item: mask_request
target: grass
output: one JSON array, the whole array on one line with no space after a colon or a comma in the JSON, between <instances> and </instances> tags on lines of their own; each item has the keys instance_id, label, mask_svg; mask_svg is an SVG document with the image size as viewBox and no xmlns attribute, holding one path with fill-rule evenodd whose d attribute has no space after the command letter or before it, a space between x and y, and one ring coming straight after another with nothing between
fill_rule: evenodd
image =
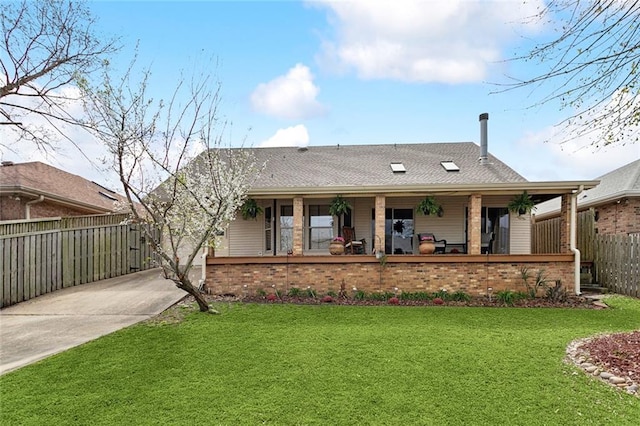
<instances>
[{"instance_id":1,"label":"grass","mask_svg":"<svg viewBox=\"0 0 640 426\"><path fill-rule=\"evenodd\" d=\"M618 297L610 299L613 310L588 310L500 308L307 306L285 305L221 305L222 316L188 313L181 324L139 324L0 377L0 424L14 425L227 424L343 425L356 424L538 425L635 424L640 417L640 400L601 383L562 361L568 341L598 333L630 330L640 328L640 300Z\"/></svg>"}]
</instances>

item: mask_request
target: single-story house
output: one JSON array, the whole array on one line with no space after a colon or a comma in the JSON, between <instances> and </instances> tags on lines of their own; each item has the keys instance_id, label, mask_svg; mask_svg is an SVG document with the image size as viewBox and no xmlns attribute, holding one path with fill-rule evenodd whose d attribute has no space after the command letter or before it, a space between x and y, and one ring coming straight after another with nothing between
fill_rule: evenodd
<instances>
[{"instance_id":1,"label":"single-story house","mask_svg":"<svg viewBox=\"0 0 640 426\"><path fill-rule=\"evenodd\" d=\"M3 161L0 166L0 221L101 214L114 212L114 201L126 201L123 196L97 183L40 162L14 163L10 161Z\"/></svg>"},{"instance_id":2,"label":"single-story house","mask_svg":"<svg viewBox=\"0 0 640 426\"><path fill-rule=\"evenodd\" d=\"M577 211L583 211L594 208L595 231L600 234L622 234L627 235L640 234L640 158L630 163L597 178L600 182L599 185L580 194L577 199ZM534 214L535 221L540 222L555 218L560 216L560 198L556 198L537 205Z\"/></svg>"},{"instance_id":3,"label":"single-story house","mask_svg":"<svg viewBox=\"0 0 640 426\"><path fill-rule=\"evenodd\" d=\"M257 220L244 220L239 216L230 225L206 260L206 287L212 293L242 294L251 292L311 288L319 292L359 289L365 291L464 291L473 295L484 295L506 289L524 290L520 277L523 267L535 272L542 270L550 281L560 280L567 289L579 293L579 257L570 239L575 221L575 199L583 190L595 187L598 181L568 181L530 182L487 151L487 113L480 116L480 145L472 142L337 146L315 146L300 148L254 148L253 152L259 162L267 165L247 195L263 209ZM563 253L548 255L532 255L530 250L531 216L508 211L510 200L526 192L535 203L561 196L563 224ZM364 240L362 254L330 255L329 244L332 238L341 234L343 225L354 229L356 240ZM418 234L434 235L440 247L435 255L419 255ZM417 213L417 205L427 197L439 204L438 214L424 215ZM338 218L329 213L331 204L338 195L348 202L350 209Z\"/></svg>"}]
</instances>

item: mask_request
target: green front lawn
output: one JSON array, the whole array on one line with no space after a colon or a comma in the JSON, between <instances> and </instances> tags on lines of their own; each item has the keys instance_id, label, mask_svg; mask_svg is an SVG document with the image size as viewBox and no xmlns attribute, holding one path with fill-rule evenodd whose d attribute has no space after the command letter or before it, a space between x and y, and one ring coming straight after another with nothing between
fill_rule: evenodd
<instances>
[{"instance_id":1,"label":"green front lawn","mask_svg":"<svg viewBox=\"0 0 640 426\"><path fill-rule=\"evenodd\" d=\"M140 324L0 377L1 424L63 425L172 424L197 425L222 424L308 424L325 425L360 424L412 425L416 424L479 425L637 425L640 418L640 399L615 390L562 362L569 340L604 332L640 329L640 301L617 297L610 300L613 310L372 306L220 305L222 316L190 313L181 324Z\"/></svg>"}]
</instances>

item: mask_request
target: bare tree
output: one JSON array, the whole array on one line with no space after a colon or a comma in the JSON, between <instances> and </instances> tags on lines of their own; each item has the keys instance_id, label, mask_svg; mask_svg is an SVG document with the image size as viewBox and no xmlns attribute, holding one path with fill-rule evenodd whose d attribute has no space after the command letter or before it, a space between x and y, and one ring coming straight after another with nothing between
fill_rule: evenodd
<instances>
[{"instance_id":1,"label":"bare tree","mask_svg":"<svg viewBox=\"0 0 640 426\"><path fill-rule=\"evenodd\" d=\"M566 130L564 141L587 136L592 138L592 145L601 146L618 143L638 142L637 128L640 121L639 80L638 68L640 64L640 1L601 0L596 2L584 0L552 0L533 18L541 21L544 25L553 27L557 35L550 40L537 45L527 54L515 59L522 61L537 61L550 67L544 73L509 84L509 88L533 87L547 93L535 105L559 101L562 109L570 109L571 115L559 124Z\"/></svg>"},{"instance_id":2,"label":"bare tree","mask_svg":"<svg viewBox=\"0 0 640 426\"><path fill-rule=\"evenodd\" d=\"M213 244L218 233L223 232L234 218L258 172L253 154L250 150L222 146L225 123L219 120L220 84L212 82L209 76L190 81L180 80L168 104L148 99L149 72L143 72L141 81L135 85L131 84L132 67L117 82L112 79L113 71L105 65L103 85L97 88L81 85L85 95L87 113L91 120L86 123L108 148L113 157L113 164L120 177L134 221L149 224L145 236L159 258L165 277L174 281L177 287L192 295L203 312L211 310L205 298L188 277L196 256L200 256L203 248ZM179 259L179 250L186 245L190 248L185 258Z\"/></svg>"},{"instance_id":3,"label":"bare tree","mask_svg":"<svg viewBox=\"0 0 640 426\"><path fill-rule=\"evenodd\" d=\"M114 40L106 40L94 33L95 20L83 2L68 0L24 0L20 2L3 0L0 12L2 31L2 45L0 49L0 122L17 131L19 139L30 141L42 149L51 148L51 139L55 133L64 137L63 124L78 124L78 120L68 112L68 103L79 100L72 90L63 90L80 75L86 75L98 69L103 57L118 50ZM34 115L43 118L46 124L41 127L21 121Z\"/></svg>"}]
</instances>

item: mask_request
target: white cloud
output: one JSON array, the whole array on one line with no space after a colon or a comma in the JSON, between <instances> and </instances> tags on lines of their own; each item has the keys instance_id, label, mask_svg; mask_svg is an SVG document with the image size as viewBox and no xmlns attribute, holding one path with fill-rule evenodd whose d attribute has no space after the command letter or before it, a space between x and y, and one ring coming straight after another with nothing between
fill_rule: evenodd
<instances>
[{"instance_id":1,"label":"white cloud","mask_svg":"<svg viewBox=\"0 0 640 426\"><path fill-rule=\"evenodd\" d=\"M516 143L516 149L512 150L511 159L503 159L529 180L534 181L545 181L594 179L640 158L640 143L621 145L623 144L614 145L598 148L590 144L588 140L580 139L560 143L555 129L551 127L534 133L529 133Z\"/></svg>"},{"instance_id":2,"label":"white cloud","mask_svg":"<svg viewBox=\"0 0 640 426\"><path fill-rule=\"evenodd\" d=\"M20 114L20 110L14 109L11 113L12 119L20 122L33 129L44 129L50 142L51 147L47 149L40 149L34 144L26 140L19 140L18 134L12 126L0 126L0 157L2 161L25 162L39 161L87 179L92 180L110 187L115 190L120 191L119 183L116 173L106 169L102 161L107 155L107 151L101 143L86 131L78 127L62 123L55 123L63 131L64 137L52 129L50 123L39 114ZM76 100L67 100L64 105L65 111L73 117L81 117L83 113L82 101ZM79 90L75 87L70 86L59 89L60 99L71 99L79 97ZM13 97L12 102L27 106L37 107L37 98Z\"/></svg>"},{"instance_id":3,"label":"white cloud","mask_svg":"<svg viewBox=\"0 0 640 426\"><path fill-rule=\"evenodd\" d=\"M537 25L532 21L525 23L525 18L532 16L544 1L536 0L529 2L497 1L443 0L438 1L410 0L399 2L364 0L341 2L328 0L310 3L329 10L329 22L335 30L335 35L324 42L322 54L318 58L321 63L332 68L355 69L359 77L365 79L390 79L414 82L430 82L461 83L482 81L487 75L489 66L502 58L501 49L520 33L531 31Z\"/></svg>"},{"instance_id":4,"label":"white cloud","mask_svg":"<svg viewBox=\"0 0 640 426\"><path fill-rule=\"evenodd\" d=\"M314 77L308 67L302 64L297 64L286 73L286 75L278 77L267 83L260 84L251 95L251 102L254 109L262 113L279 118L290 119L306 119L322 115L326 112L326 108L316 100L320 89L313 83Z\"/></svg>"},{"instance_id":5,"label":"white cloud","mask_svg":"<svg viewBox=\"0 0 640 426\"><path fill-rule=\"evenodd\" d=\"M309 135L305 125L297 125L283 129L279 129L273 136L259 144L258 147L304 147L308 145L309 141Z\"/></svg>"}]
</instances>

